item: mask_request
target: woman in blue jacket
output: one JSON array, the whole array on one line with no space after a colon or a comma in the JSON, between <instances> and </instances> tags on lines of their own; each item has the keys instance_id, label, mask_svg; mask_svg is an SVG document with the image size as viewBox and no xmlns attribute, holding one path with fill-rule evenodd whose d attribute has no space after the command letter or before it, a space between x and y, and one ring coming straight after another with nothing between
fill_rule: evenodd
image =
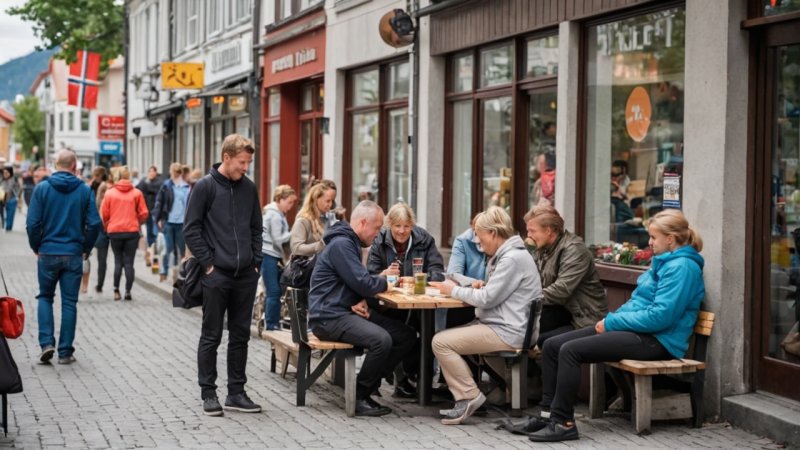
<instances>
[{"instance_id":1,"label":"woman in blue jacket","mask_svg":"<svg viewBox=\"0 0 800 450\"><path fill-rule=\"evenodd\" d=\"M627 359L644 360L656 360L682 358L687 350L689 340L704 294L702 271L704 261L699 253L702 249L702 239L689 225L683 214L677 210L665 210L655 215L648 224L649 242L655 254L650 269L639 277L631 299L596 325L573 331L547 340L544 345L542 362L543 396L541 405L550 411L550 420L533 419L528 425L528 431L538 430L528 436L530 440L538 442L553 442L578 439L579 435L574 422L574 405L581 379L581 364Z\"/></svg>"}]
</instances>

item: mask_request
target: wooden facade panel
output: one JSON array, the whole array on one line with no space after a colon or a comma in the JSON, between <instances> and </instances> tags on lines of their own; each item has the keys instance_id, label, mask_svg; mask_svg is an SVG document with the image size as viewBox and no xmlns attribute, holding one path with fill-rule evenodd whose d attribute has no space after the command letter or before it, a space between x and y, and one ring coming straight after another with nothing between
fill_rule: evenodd
<instances>
[{"instance_id":1,"label":"wooden facade panel","mask_svg":"<svg viewBox=\"0 0 800 450\"><path fill-rule=\"evenodd\" d=\"M647 3L652 3L657 0L486 0L472 1L434 14L431 19L431 54L438 55L472 47L516 35L554 26L563 21L585 19L619 9Z\"/></svg>"}]
</instances>

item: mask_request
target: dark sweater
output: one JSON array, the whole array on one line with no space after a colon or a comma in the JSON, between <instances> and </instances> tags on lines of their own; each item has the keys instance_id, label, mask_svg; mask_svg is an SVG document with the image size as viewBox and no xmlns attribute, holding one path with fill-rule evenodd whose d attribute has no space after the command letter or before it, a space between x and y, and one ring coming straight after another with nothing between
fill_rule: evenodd
<instances>
[{"instance_id":1,"label":"dark sweater","mask_svg":"<svg viewBox=\"0 0 800 450\"><path fill-rule=\"evenodd\" d=\"M259 198L256 186L251 180L245 177L237 181L232 181L218 172L219 162L211 169L210 173L197 182L189 197L183 229L186 243L192 253L206 270L212 266L233 277L238 277L255 268L260 266L263 258L262 249L262 223Z\"/></svg>"}]
</instances>

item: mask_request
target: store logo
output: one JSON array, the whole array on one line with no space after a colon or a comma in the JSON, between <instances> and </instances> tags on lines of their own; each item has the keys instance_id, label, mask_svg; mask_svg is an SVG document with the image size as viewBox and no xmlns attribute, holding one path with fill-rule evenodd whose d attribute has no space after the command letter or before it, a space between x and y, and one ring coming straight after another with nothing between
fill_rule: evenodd
<instances>
[{"instance_id":1,"label":"store logo","mask_svg":"<svg viewBox=\"0 0 800 450\"><path fill-rule=\"evenodd\" d=\"M653 51L665 48L671 48L673 44L674 21L675 10L668 10L661 13L657 13L639 18L597 26L597 42L599 53L605 55L610 55L623 53ZM645 23L636 23L636 20L646 19Z\"/></svg>"},{"instance_id":2,"label":"store logo","mask_svg":"<svg viewBox=\"0 0 800 450\"><path fill-rule=\"evenodd\" d=\"M652 108L648 93L642 86L637 86L631 93L627 101L625 112L626 128L629 135L635 142L639 143L644 140L648 132L651 121Z\"/></svg>"},{"instance_id":3,"label":"store logo","mask_svg":"<svg viewBox=\"0 0 800 450\"><path fill-rule=\"evenodd\" d=\"M302 49L294 53L289 54L272 61L272 74L310 63L316 60L316 48L308 48L306 49Z\"/></svg>"}]
</instances>

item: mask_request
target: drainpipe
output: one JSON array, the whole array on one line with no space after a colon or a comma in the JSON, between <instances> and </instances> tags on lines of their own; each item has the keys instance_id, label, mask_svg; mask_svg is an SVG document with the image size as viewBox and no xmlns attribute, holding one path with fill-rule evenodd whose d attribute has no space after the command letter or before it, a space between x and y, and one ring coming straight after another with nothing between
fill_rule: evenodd
<instances>
[{"instance_id":1,"label":"drainpipe","mask_svg":"<svg viewBox=\"0 0 800 450\"><path fill-rule=\"evenodd\" d=\"M128 112L130 104L129 91L128 87L129 83L130 64L129 55L130 40L129 15L129 1L125 1L124 4L123 43L123 53L125 61L124 68L124 95L125 103L124 118L125 126L123 143L122 144L123 159L127 165L128 163Z\"/></svg>"},{"instance_id":2,"label":"drainpipe","mask_svg":"<svg viewBox=\"0 0 800 450\"><path fill-rule=\"evenodd\" d=\"M410 144L412 148L412 166L414 169L412 172L411 183L412 195L410 201L410 205L413 211L417 209L418 185L419 153L418 145L419 105L419 66L420 62L419 49L419 28L418 19L415 25L414 41L409 51L412 57L412 81L411 92L408 99L411 101L410 124ZM419 9L419 0L407 0L407 9L413 18Z\"/></svg>"},{"instance_id":3,"label":"drainpipe","mask_svg":"<svg viewBox=\"0 0 800 450\"><path fill-rule=\"evenodd\" d=\"M261 120L260 113L261 109L260 94L261 88L260 78L259 49L260 27L261 1L253 1L252 40L251 44L252 60L252 71L249 78L248 89L249 98L248 101L248 106L251 124L252 141L257 148L260 144L261 140ZM261 161L256 161L254 169L254 181L256 186L260 186L261 172ZM264 149L260 150L259 155L264 155ZM268 203L262 198L262 203Z\"/></svg>"}]
</instances>

